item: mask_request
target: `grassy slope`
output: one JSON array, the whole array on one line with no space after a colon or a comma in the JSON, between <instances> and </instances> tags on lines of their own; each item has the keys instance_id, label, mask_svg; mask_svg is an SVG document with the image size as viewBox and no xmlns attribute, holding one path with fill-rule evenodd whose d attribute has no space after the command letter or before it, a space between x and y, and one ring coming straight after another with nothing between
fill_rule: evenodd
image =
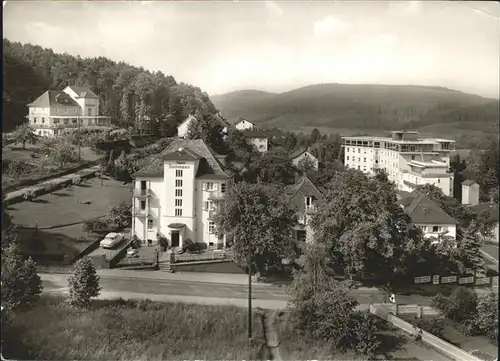
<instances>
[{"instance_id":1,"label":"grassy slope","mask_svg":"<svg viewBox=\"0 0 500 361\"><path fill-rule=\"evenodd\" d=\"M460 132L473 130L483 132L490 132L498 123L498 102L477 96L443 88L411 86L321 84L306 87L280 94L276 94L257 91L241 91L210 97L228 120L242 116L268 127L275 127L308 132L315 127L327 130L348 129L389 130L410 124L412 128L438 125L437 131L446 133L450 129ZM466 120L464 112L470 113ZM486 115L490 120L484 121Z\"/></svg>"},{"instance_id":2,"label":"grassy slope","mask_svg":"<svg viewBox=\"0 0 500 361\"><path fill-rule=\"evenodd\" d=\"M67 360L120 360L215 359L236 360L249 358L249 351L247 345L247 310L225 306L206 306L170 303L123 302L121 306L115 302L112 306L110 301L96 301L91 311L74 310L66 306L61 299L44 297L39 306L18 315L10 325L6 325L2 333L4 340L4 354L5 358L26 359ZM284 329L282 335L282 353L284 359L335 359L354 359L353 355L339 354L332 354L324 344L299 337L289 329ZM254 316L254 334L256 340L262 340L262 332L259 320ZM259 345L255 345L251 351L254 359Z\"/></svg>"}]
</instances>

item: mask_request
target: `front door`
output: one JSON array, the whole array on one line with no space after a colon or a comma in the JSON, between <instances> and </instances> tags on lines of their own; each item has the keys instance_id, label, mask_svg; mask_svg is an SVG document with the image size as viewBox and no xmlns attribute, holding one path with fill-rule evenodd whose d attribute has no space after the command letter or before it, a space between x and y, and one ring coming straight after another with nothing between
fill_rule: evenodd
<instances>
[{"instance_id":1,"label":"front door","mask_svg":"<svg viewBox=\"0 0 500 361\"><path fill-rule=\"evenodd\" d=\"M178 247L179 245L179 237L180 239L179 231L172 231L171 234L171 247Z\"/></svg>"}]
</instances>

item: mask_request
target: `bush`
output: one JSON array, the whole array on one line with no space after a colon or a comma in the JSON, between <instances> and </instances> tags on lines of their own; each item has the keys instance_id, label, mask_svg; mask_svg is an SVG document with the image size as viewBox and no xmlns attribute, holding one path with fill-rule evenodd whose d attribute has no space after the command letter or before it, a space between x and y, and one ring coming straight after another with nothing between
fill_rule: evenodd
<instances>
[{"instance_id":1,"label":"bush","mask_svg":"<svg viewBox=\"0 0 500 361\"><path fill-rule=\"evenodd\" d=\"M72 184L76 185L81 184L82 180L83 179L79 176L76 176L72 178Z\"/></svg>"},{"instance_id":2,"label":"bush","mask_svg":"<svg viewBox=\"0 0 500 361\"><path fill-rule=\"evenodd\" d=\"M109 228L109 226L107 222L99 218L85 221L84 220L83 227L84 232L88 233L97 232L101 232Z\"/></svg>"},{"instance_id":3,"label":"bush","mask_svg":"<svg viewBox=\"0 0 500 361\"><path fill-rule=\"evenodd\" d=\"M460 287L453 290L449 298L439 294L433 298L432 303L434 307L442 311L446 317L456 322L461 323L474 318L477 313L476 306L477 308L477 295L474 291L464 287Z\"/></svg>"},{"instance_id":4,"label":"bush","mask_svg":"<svg viewBox=\"0 0 500 361\"><path fill-rule=\"evenodd\" d=\"M34 190L33 189L29 189L23 194L23 198L28 201L31 201L35 198L36 194Z\"/></svg>"},{"instance_id":5,"label":"bush","mask_svg":"<svg viewBox=\"0 0 500 361\"><path fill-rule=\"evenodd\" d=\"M42 282L40 278L37 274L35 263L30 259L24 261L18 245L14 241L4 250L2 250L1 265L1 299L2 307L8 311L31 305L38 300L42 291Z\"/></svg>"},{"instance_id":6,"label":"bush","mask_svg":"<svg viewBox=\"0 0 500 361\"><path fill-rule=\"evenodd\" d=\"M349 347L358 353L363 355L369 359L373 359L377 355L381 345L381 342L377 333L378 330L376 316L365 312L357 312L353 317L352 321L351 332L349 339Z\"/></svg>"},{"instance_id":7,"label":"bush","mask_svg":"<svg viewBox=\"0 0 500 361\"><path fill-rule=\"evenodd\" d=\"M8 164L6 168L5 174L10 176L16 179L32 174L33 170L33 166L30 164L26 162L19 160L13 160L8 162Z\"/></svg>"},{"instance_id":8,"label":"bush","mask_svg":"<svg viewBox=\"0 0 500 361\"><path fill-rule=\"evenodd\" d=\"M424 330L424 331L428 332L437 337L442 338L444 327L444 319L440 318L417 318L412 321L412 324L419 328Z\"/></svg>"},{"instance_id":9,"label":"bush","mask_svg":"<svg viewBox=\"0 0 500 361\"><path fill-rule=\"evenodd\" d=\"M491 338L494 342L498 343L498 295L494 292L489 293L478 298L477 311L476 326L479 331L484 334Z\"/></svg>"},{"instance_id":10,"label":"bush","mask_svg":"<svg viewBox=\"0 0 500 361\"><path fill-rule=\"evenodd\" d=\"M90 299L99 295L101 288L99 284L100 279L90 259L88 258L79 259L75 264L75 269L73 275L68 278L69 288L70 288L69 293L68 303L73 306L78 307L88 307L90 304Z\"/></svg>"}]
</instances>

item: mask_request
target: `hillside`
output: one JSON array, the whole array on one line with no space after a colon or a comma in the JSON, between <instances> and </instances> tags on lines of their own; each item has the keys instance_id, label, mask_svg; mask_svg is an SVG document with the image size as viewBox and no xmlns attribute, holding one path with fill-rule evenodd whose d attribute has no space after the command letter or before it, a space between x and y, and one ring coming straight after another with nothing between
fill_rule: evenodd
<instances>
[{"instance_id":1,"label":"hillside","mask_svg":"<svg viewBox=\"0 0 500 361\"><path fill-rule=\"evenodd\" d=\"M3 132L7 132L23 121L28 112L27 105L47 90L61 90L68 85L87 86L100 97L100 114L112 117L113 122L122 126L132 126L138 130L158 125L169 133L175 131L177 125L191 113L202 110L214 113L215 109L207 94L197 87L177 81L174 77L160 72L152 72L121 62L117 63L106 58L83 58L66 54L58 54L49 49L45 49L39 46L14 42L4 39L3 46L4 55L3 71L4 76L2 126ZM145 124L147 117L151 120L150 124Z\"/></svg>"},{"instance_id":2,"label":"hillside","mask_svg":"<svg viewBox=\"0 0 500 361\"><path fill-rule=\"evenodd\" d=\"M480 131L489 132L498 125L499 113L498 100L484 98L479 96L439 87L374 85L321 84L309 86L278 94L262 92L255 90L234 92L220 95L211 96L211 100L227 119L231 120L240 117L244 117L263 126L306 131L315 127L319 129L335 131L341 130L384 130L406 128L416 129L436 125L442 133L452 128Z\"/></svg>"}]
</instances>

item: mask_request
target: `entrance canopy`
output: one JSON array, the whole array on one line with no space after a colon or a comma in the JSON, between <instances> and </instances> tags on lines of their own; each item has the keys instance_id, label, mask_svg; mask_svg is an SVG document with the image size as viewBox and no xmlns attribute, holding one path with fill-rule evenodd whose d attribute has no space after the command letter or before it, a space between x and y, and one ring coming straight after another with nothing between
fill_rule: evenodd
<instances>
[{"instance_id":1,"label":"entrance canopy","mask_svg":"<svg viewBox=\"0 0 500 361\"><path fill-rule=\"evenodd\" d=\"M168 225L168 228L172 229L179 230L185 227L185 224L183 223L172 223Z\"/></svg>"}]
</instances>

